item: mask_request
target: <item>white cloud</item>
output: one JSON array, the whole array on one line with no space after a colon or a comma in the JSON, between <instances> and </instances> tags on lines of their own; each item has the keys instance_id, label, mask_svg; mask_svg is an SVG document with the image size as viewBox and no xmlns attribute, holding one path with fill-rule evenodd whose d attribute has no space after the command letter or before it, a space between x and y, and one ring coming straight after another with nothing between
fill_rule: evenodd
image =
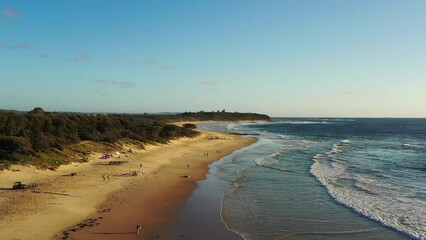
<instances>
[{"instance_id":1,"label":"white cloud","mask_svg":"<svg viewBox=\"0 0 426 240\"><path fill-rule=\"evenodd\" d=\"M81 55L78 55L74 57L74 61L89 61L91 59L90 56L83 54L79 54Z\"/></svg>"},{"instance_id":2,"label":"white cloud","mask_svg":"<svg viewBox=\"0 0 426 240\"><path fill-rule=\"evenodd\" d=\"M170 70L175 70L175 67L170 65L160 65L160 69L163 70L169 71Z\"/></svg>"},{"instance_id":3,"label":"white cloud","mask_svg":"<svg viewBox=\"0 0 426 240\"><path fill-rule=\"evenodd\" d=\"M158 63L154 60L145 60L144 59L143 64L148 65L154 65Z\"/></svg>"},{"instance_id":4,"label":"white cloud","mask_svg":"<svg viewBox=\"0 0 426 240\"><path fill-rule=\"evenodd\" d=\"M169 71L177 69L175 68L177 67L168 64L164 64L151 59L147 59L143 61L143 64L147 66L148 67L154 66L158 66L161 70L165 71Z\"/></svg>"},{"instance_id":5,"label":"white cloud","mask_svg":"<svg viewBox=\"0 0 426 240\"><path fill-rule=\"evenodd\" d=\"M201 85L202 84L207 86L214 85L214 82L209 80L205 80L201 81Z\"/></svg>"},{"instance_id":6,"label":"white cloud","mask_svg":"<svg viewBox=\"0 0 426 240\"><path fill-rule=\"evenodd\" d=\"M19 12L11 8L6 8L2 10L2 14L7 17L12 19L20 17L22 14Z\"/></svg>"},{"instance_id":7,"label":"white cloud","mask_svg":"<svg viewBox=\"0 0 426 240\"><path fill-rule=\"evenodd\" d=\"M115 82L114 80L113 84L115 85L119 85L118 86L123 89L128 89L135 88L136 84L135 86L135 83L129 81L121 82Z\"/></svg>"},{"instance_id":8,"label":"white cloud","mask_svg":"<svg viewBox=\"0 0 426 240\"><path fill-rule=\"evenodd\" d=\"M106 80L98 79L94 79L90 82L95 83L99 83L104 84L108 82Z\"/></svg>"},{"instance_id":9,"label":"white cloud","mask_svg":"<svg viewBox=\"0 0 426 240\"><path fill-rule=\"evenodd\" d=\"M95 84L97 84L97 86L102 87L113 86L118 87L122 89L131 89L136 87L136 85L134 82L128 81L109 81L101 79L92 79L91 82Z\"/></svg>"}]
</instances>

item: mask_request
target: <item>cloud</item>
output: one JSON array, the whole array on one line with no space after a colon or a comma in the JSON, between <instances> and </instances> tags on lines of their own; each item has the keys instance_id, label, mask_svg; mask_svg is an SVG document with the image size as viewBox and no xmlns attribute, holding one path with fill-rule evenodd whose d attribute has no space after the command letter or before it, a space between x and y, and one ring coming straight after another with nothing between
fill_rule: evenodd
<instances>
[{"instance_id":1,"label":"cloud","mask_svg":"<svg viewBox=\"0 0 426 240\"><path fill-rule=\"evenodd\" d=\"M202 84L208 86L214 85L214 82L209 80L204 80L200 82Z\"/></svg>"},{"instance_id":2,"label":"cloud","mask_svg":"<svg viewBox=\"0 0 426 240\"><path fill-rule=\"evenodd\" d=\"M31 47L30 45L26 44L11 45L7 45L0 43L0 49L30 49Z\"/></svg>"},{"instance_id":3,"label":"cloud","mask_svg":"<svg viewBox=\"0 0 426 240\"><path fill-rule=\"evenodd\" d=\"M120 88L125 89L129 89L134 88L136 87L135 83L128 81L122 82L118 82L114 81L113 83L114 85L118 85Z\"/></svg>"},{"instance_id":4,"label":"cloud","mask_svg":"<svg viewBox=\"0 0 426 240\"><path fill-rule=\"evenodd\" d=\"M95 83L100 83L104 84L108 82L106 80L98 79L94 79L90 82Z\"/></svg>"},{"instance_id":5,"label":"cloud","mask_svg":"<svg viewBox=\"0 0 426 240\"><path fill-rule=\"evenodd\" d=\"M2 10L2 14L7 17L13 19L20 17L22 14L19 12L11 8L6 8Z\"/></svg>"},{"instance_id":6,"label":"cloud","mask_svg":"<svg viewBox=\"0 0 426 240\"><path fill-rule=\"evenodd\" d=\"M104 87L109 86L113 86L118 87L122 89L131 89L136 87L136 85L134 82L128 81L109 81L101 79L92 79L91 82L98 85L99 86Z\"/></svg>"},{"instance_id":7,"label":"cloud","mask_svg":"<svg viewBox=\"0 0 426 240\"><path fill-rule=\"evenodd\" d=\"M157 61L153 60L145 60L144 59L143 64L148 65L153 65L157 64Z\"/></svg>"},{"instance_id":8,"label":"cloud","mask_svg":"<svg viewBox=\"0 0 426 240\"><path fill-rule=\"evenodd\" d=\"M177 68L171 65L165 64L163 64L158 62L154 60L151 60L147 59L143 61L143 64L147 66L147 67L154 66L154 65L159 66L160 69L166 71L174 70Z\"/></svg>"},{"instance_id":9,"label":"cloud","mask_svg":"<svg viewBox=\"0 0 426 240\"><path fill-rule=\"evenodd\" d=\"M174 70L175 70L175 67L170 65L160 65L160 69L163 70L167 71Z\"/></svg>"},{"instance_id":10,"label":"cloud","mask_svg":"<svg viewBox=\"0 0 426 240\"><path fill-rule=\"evenodd\" d=\"M19 45L15 45L14 48L26 49L30 49L32 47L30 45L26 44L23 44Z\"/></svg>"},{"instance_id":11,"label":"cloud","mask_svg":"<svg viewBox=\"0 0 426 240\"><path fill-rule=\"evenodd\" d=\"M88 61L90 60L90 56L82 54L78 55L74 57L74 61Z\"/></svg>"}]
</instances>

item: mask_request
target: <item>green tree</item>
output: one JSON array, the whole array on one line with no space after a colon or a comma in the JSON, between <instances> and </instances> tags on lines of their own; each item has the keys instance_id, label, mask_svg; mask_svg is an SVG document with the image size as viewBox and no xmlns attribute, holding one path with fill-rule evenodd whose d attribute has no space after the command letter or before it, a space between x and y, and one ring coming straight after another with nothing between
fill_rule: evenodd
<instances>
[{"instance_id":1,"label":"green tree","mask_svg":"<svg viewBox=\"0 0 426 240\"><path fill-rule=\"evenodd\" d=\"M15 132L15 122L13 118L9 116L6 121L4 128L4 130L3 131L6 136L13 136Z\"/></svg>"}]
</instances>

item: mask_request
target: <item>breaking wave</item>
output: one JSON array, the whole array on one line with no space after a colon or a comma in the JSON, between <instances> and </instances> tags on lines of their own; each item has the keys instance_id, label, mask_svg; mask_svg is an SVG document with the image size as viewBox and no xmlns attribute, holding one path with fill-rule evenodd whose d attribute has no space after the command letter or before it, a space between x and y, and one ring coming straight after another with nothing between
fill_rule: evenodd
<instances>
[{"instance_id":1,"label":"breaking wave","mask_svg":"<svg viewBox=\"0 0 426 240\"><path fill-rule=\"evenodd\" d=\"M358 171L357 168L352 167L350 159L345 159L345 153L351 146L352 142L349 140L342 140L341 142L333 145L330 151L323 153L319 153L313 156L314 163L311 168L311 172L326 188L332 197L337 201L351 208L365 216L406 233L411 236L420 239L426 239L426 202L423 200L404 193L400 186L389 183L378 175L375 176Z\"/></svg>"}]
</instances>

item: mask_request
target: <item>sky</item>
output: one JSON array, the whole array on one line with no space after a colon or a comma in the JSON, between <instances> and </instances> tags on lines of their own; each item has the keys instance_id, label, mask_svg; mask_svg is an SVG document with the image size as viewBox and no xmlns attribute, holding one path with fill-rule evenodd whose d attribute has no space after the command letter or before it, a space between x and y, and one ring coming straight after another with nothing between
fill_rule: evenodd
<instances>
[{"instance_id":1,"label":"sky","mask_svg":"<svg viewBox=\"0 0 426 240\"><path fill-rule=\"evenodd\" d=\"M422 0L243 0L119 0L0 0L0 108L27 111L37 106L49 111L138 113L200 111L214 111L219 110L263 113L277 117L426 117L426 1Z\"/></svg>"}]
</instances>

